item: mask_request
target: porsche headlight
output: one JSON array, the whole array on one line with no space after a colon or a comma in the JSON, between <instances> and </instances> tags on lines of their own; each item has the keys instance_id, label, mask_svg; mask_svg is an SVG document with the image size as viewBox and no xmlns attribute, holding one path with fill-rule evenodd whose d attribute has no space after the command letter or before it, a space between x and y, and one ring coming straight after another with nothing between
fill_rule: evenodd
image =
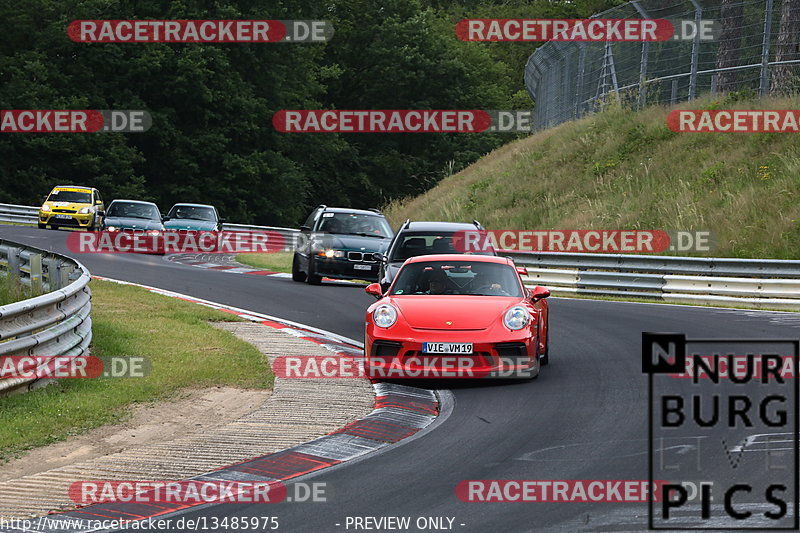
<instances>
[{"instance_id":1,"label":"porsche headlight","mask_svg":"<svg viewBox=\"0 0 800 533\"><path fill-rule=\"evenodd\" d=\"M111 232L115 232L119 231L117 227L113 226L108 226L107 228L106 226L106 231Z\"/></svg>"},{"instance_id":2,"label":"porsche headlight","mask_svg":"<svg viewBox=\"0 0 800 533\"><path fill-rule=\"evenodd\" d=\"M42 205L41 210L43 212L48 212L52 209L47 205Z\"/></svg>"},{"instance_id":3,"label":"porsche headlight","mask_svg":"<svg viewBox=\"0 0 800 533\"><path fill-rule=\"evenodd\" d=\"M376 326L383 328L387 328L393 325L397 319L397 311L392 305L384 304L376 308L373 312L373 320Z\"/></svg>"},{"instance_id":4,"label":"porsche headlight","mask_svg":"<svg viewBox=\"0 0 800 533\"><path fill-rule=\"evenodd\" d=\"M510 330L518 330L524 328L530 321L530 315L524 307L516 306L507 310L504 316L504 323Z\"/></svg>"},{"instance_id":5,"label":"porsche headlight","mask_svg":"<svg viewBox=\"0 0 800 533\"><path fill-rule=\"evenodd\" d=\"M152 236L157 236L161 235L162 232L159 230L150 230L146 232L147 235Z\"/></svg>"},{"instance_id":6,"label":"porsche headlight","mask_svg":"<svg viewBox=\"0 0 800 533\"><path fill-rule=\"evenodd\" d=\"M83 207L85 208L81 208L78 212L80 214L88 214L94 211L92 207Z\"/></svg>"}]
</instances>

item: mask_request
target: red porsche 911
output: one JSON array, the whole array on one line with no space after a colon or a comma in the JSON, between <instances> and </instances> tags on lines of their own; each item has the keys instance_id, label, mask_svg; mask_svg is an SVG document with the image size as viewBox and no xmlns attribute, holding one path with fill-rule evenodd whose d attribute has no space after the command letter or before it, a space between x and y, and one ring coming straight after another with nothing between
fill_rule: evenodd
<instances>
[{"instance_id":1,"label":"red porsche 911","mask_svg":"<svg viewBox=\"0 0 800 533\"><path fill-rule=\"evenodd\" d=\"M541 366L548 364L548 306L545 299L550 293L546 288L538 286L531 290L525 288L520 277L521 268L516 267L511 259L501 257L449 254L418 256L406 261L385 295L377 283L369 285L365 290L381 299L368 308L366 316L365 349L365 371L369 377L377 379L408 378L472 378L493 377L536 378Z\"/></svg>"}]
</instances>

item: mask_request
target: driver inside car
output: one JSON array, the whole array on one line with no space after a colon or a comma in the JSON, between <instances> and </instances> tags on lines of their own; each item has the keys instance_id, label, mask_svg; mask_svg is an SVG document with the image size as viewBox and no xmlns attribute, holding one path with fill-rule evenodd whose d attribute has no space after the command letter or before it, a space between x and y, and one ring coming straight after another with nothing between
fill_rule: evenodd
<instances>
[{"instance_id":1,"label":"driver inside car","mask_svg":"<svg viewBox=\"0 0 800 533\"><path fill-rule=\"evenodd\" d=\"M448 283L447 276L442 270L436 270L431 273L429 277L427 294L452 294L452 291L448 291Z\"/></svg>"},{"instance_id":2,"label":"driver inside car","mask_svg":"<svg viewBox=\"0 0 800 533\"><path fill-rule=\"evenodd\" d=\"M472 294L503 295L509 294L504 289L501 283L497 282L496 280L492 280L488 274L480 271L472 281Z\"/></svg>"}]
</instances>

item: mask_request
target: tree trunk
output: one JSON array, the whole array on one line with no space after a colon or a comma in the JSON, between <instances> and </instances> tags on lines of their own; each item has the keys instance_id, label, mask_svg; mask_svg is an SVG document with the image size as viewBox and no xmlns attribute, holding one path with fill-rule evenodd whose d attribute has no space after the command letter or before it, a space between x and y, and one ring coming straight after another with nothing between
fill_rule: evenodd
<instances>
[{"instance_id":1,"label":"tree trunk","mask_svg":"<svg viewBox=\"0 0 800 533\"><path fill-rule=\"evenodd\" d=\"M739 65L742 36L742 27L744 23L743 6L740 0L722 0L720 14L722 30L720 35L716 67L720 69ZM723 71L718 74L717 89L721 92L737 90L737 71Z\"/></svg>"},{"instance_id":2,"label":"tree trunk","mask_svg":"<svg viewBox=\"0 0 800 533\"><path fill-rule=\"evenodd\" d=\"M776 48L776 61L798 60L798 31L800 31L800 0L782 0L780 25ZM771 67L771 80L770 93L778 95L791 93L797 89L796 72L799 65L775 65Z\"/></svg>"}]
</instances>

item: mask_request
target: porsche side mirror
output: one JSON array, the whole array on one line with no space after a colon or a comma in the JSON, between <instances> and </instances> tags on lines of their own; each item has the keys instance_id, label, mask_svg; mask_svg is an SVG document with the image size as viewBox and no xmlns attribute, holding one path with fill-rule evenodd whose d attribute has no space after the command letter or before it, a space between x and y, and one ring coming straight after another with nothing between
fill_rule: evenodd
<instances>
[{"instance_id":1,"label":"porsche side mirror","mask_svg":"<svg viewBox=\"0 0 800 533\"><path fill-rule=\"evenodd\" d=\"M374 296L379 299L383 296L383 294L379 283L372 283L365 288L365 292Z\"/></svg>"},{"instance_id":2,"label":"porsche side mirror","mask_svg":"<svg viewBox=\"0 0 800 533\"><path fill-rule=\"evenodd\" d=\"M162 216L162 222L164 222L170 220L170 217L168 216Z\"/></svg>"},{"instance_id":3,"label":"porsche side mirror","mask_svg":"<svg viewBox=\"0 0 800 533\"><path fill-rule=\"evenodd\" d=\"M516 269L517 273L522 276L526 276L528 275L528 271L526 267L522 266L517 266Z\"/></svg>"},{"instance_id":4,"label":"porsche side mirror","mask_svg":"<svg viewBox=\"0 0 800 533\"><path fill-rule=\"evenodd\" d=\"M529 292L531 300L536 301L550 296L550 291L546 287L540 286L535 286L533 290Z\"/></svg>"},{"instance_id":5,"label":"porsche side mirror","mask_svg":"<svg viewBox=\"0 0 800 533\"><path fill-rule=\"evenodd\" d=\"M96 213L96 215L102 218L105 218L105 211L101 210L98 210Z\"/></svg>"},{"instance_id":6,"label":"porsche side mirror","mask_svg":"<svg viewBox=\"0 0 800 533\"><path fill-rule=\"evenodd\" d=\"M374 259L379 262L387 262L387 258L383 253L377 252L373 254Z\"/></svg>"},{"instance_id":7,"label":"porsche side mirror","mask_svg":"<svg viewBox=\"0 0 800 533\"><path fill-rule=\"evenodd\" d=\"M307 226L304 225L299 228L301 232L305 232L304 233L312 231L311 230L311 228Z\"/></svg>"}]
</instances>

